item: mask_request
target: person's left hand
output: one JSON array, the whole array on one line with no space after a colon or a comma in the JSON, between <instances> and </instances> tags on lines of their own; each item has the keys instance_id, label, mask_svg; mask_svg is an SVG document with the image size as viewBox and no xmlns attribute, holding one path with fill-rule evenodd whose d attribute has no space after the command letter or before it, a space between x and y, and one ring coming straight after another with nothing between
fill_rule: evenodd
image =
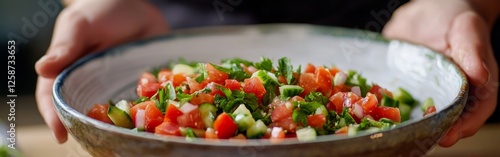
<instances>
[{"instance_id":1,"label":"person's left hand","mask_svg":"<svg viewBox=\"0 0 500 157\"><path fill-rule=\"evenodd\" d=\"M441 140L439 143L441 146L448 147L453 145L460 139L474 135L485 122L495 109L497 103L498 83L498 67L490 42L490 30L493 22L491 16L497 16L485 11L492 5L494 9L497 4L476 4L479 3L497 3L490 1L440 0L419 0L410 2L397 10L390 21L384 28L383 33L387 38L397 39L427 46L452 58L461 68L466 74L471 85L469 96L468 103L459 119Z\"/></svg>"}]
</instances>

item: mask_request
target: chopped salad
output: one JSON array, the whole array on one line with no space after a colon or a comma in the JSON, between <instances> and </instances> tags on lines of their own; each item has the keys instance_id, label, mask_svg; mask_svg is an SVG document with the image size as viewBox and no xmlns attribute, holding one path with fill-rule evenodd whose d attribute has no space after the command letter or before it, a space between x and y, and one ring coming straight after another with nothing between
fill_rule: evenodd
<instances>
[{"instance_id":1,"label":"chopped salad","mask_svg":"<svg viewBox=\"0 0 500 157\"><path fill-rule=\"evenodd\" d=\"M315 140L317 136L333 134L354 135L359 131L374 132L391 128L406 120L410 119L412 109L419 104L406 90L399 88L394 91L390 91L376 84L370 83L356 71L344 71L335 67L317 66L309 64L304 67L299 66L294 69L289 58L281 58L275 64L270 58L262 58L258 63L238 58L222 60L220 64L206 63L190 63L183 60L166 68L159 69L143 73L138 80L137 89L138 99L133 101L122 100L115 103L111 101L106 104L96 104L87 112L88 116L106 123L139 131L149 132L163 136L184 136L188 138L227 139L270 139L274 142L284 138L296 138L300 141ZM429 98L421 106L425 116L435 112L434 102Z\"/></svg>"}]
</instances>

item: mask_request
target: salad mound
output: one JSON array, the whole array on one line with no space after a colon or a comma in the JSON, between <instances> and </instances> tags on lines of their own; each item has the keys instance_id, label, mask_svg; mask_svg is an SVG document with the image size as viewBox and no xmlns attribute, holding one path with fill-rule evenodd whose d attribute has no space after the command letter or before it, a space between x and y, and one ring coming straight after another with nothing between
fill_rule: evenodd
<instances>
[{"instance_id":1,"label":"salad mound","mask_svg":"<svg viewBox=\"0 0 500 157\"><path fill-rule=\"evenodd\" d=\"M288 58L280 58L275 65L270 58L263 58L257 62L253 62L238 58L222 60L221 64L205 63L189 63L183 60L166 68L145 72L140 76L137 86L138 99L134 101L121 100L115 103L111 101L107 104L96 104L87 112L88 116L106 123L139 131L144 131L164 136L184 136L188 138L227 139L270 139L274 141L285 138L296 138L300 141L314 140L321 135L335 134L354 135L359 131L374 132L391 128L409 119L412 109L420 104L406 90L399 88L392 92L376 84L368 83L366 79L354 71L344 71L335 67L317 66L309 64L303 68L299 66L295 69ZM433 101L429 98L421 106L424 116L436 112Z\"/></svg>"}]
</instances>

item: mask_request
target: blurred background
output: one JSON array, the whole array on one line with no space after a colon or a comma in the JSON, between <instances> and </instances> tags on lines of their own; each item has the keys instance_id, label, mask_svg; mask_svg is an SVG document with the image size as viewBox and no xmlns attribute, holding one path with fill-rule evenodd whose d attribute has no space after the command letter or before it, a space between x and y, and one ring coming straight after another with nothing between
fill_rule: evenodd
<instances>
[{"instance_id":1,"label":"blurred background","mask_svg":"<svg viewBox=\"0 0 500 157\"><path fill-rule=\"evenodd\" d=\"M34 64L45 52L49 46L55 21L57 15L63 7L58 0L2 0L0 3L0 44L6 52L7 42L10 37L15 37L22 40L17 41L16 65L16 93L18 97L16 99L16 127L19 128L34 126L43 126L44 122L38 112L34 95L36 84L36 80L37 76L34 69ZM496 55L500 55L500 20L497 20L494 31L491 36ZM8 103L0 105L0 122L6 122L9 111ZM487 121L490 123L496 123L500 122L500 113L498 107L496 113ZM6 102L7 100L5 95L9 94L4 86L2 92L3 96L1 96L2 102ZM2 60L5 66L7 58L7 53L2 52ZM55 3L49 8L43 7L48 3ZM7 78L3 76L2 81L7 83ZM5 74L6 70L1 72ZM56 143L52 141L45 142Z\"/></svg>"}]
</instances>

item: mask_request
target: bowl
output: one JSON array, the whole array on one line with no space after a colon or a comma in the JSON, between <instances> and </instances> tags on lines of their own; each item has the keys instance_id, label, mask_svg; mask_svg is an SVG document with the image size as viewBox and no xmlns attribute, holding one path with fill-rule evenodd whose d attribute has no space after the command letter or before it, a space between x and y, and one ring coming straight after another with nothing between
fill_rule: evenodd
<instances>
[{"instance_id":1,"label":"bowl","mask_svg":"<svg viewBox=\"0 0 500 157\"><path fill-rule=\"evenodd\" d=\"M92 155L97 156L222 156L424 156L448 130L460 115L466 102L468 91L468 83L464 74L454 63L442 55L424 47L399 41L388 41L379 34L360 30L301 24L269 24L267 25L227 26L180 30L164 36L134 42L118 46L99 53L89 55L77 61L58 76L53 87L53 97L59 118L72 136ZM374 133L364 133L353 136L330 135L320 136L314 141L304 142L288 139L275 145L267 140L230 140L208 141L202 139L188 140L182 137L164 137L142 132L136 132L97 121L85 115L93 104L106 102L111 98L115 100L136 98L135 87L137 79L143 71L181 57L191 61L218 62L224 58L238 57L256 61L262 56L277 59L285 56L290 58L294 65L311 63L318 65L330 65L334 64L342 69L350 69L359 71L368 79L392 90L402 87L408 90L419 100L431 97L436 102L437 113L424 117L419 109L414 109L410 120L402 123L395 128Z\"/></svg>"}]
</instances>

